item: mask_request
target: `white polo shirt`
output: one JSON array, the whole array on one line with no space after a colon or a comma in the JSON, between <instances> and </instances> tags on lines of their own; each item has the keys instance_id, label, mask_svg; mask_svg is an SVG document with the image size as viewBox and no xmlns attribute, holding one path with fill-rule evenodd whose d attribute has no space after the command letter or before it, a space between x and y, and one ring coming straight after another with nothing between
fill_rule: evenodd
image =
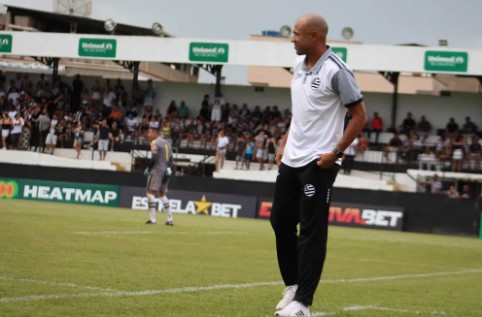
<instances>
[{"instance_id":1,"label":"white polo shirt","mask_svg":"<svg viewBox=\"0 0 482 317\"><path fill-rule=\"evenodd\" d=\"M305 62L305 56L301 56L296 59L291 87L292 109L292 119L289 134L283 155L282 162L291 167L302 167L316 159L320 154L330 152L342 137L344 129L344 120L346 113L346 107L358 104L363 98L352 72L344 62L329 48L318 61L311 70L307 70ZM341 165L341 159L336 162Z\"/></svg>"}]
</instances>

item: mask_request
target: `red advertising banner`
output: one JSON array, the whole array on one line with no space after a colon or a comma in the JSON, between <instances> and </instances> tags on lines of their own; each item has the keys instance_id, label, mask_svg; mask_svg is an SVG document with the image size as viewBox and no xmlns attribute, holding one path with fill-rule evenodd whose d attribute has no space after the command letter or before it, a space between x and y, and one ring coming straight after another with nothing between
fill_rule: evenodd
<instances>
[{"instance_id":1,"label":"red advertising banner","mask_svg":"<svg viewBox=\"0 0 482 317\"><path fill-rule=\"evenodd\" d=\"M329 213L329 223L335 225L368 228L374 228L390 230L402 230L403 220L403 208L396 206L362 205L364 204L349 204L338 202L332 202ZM261 199L259 205L257 216L259 218L269 218L271 211L272 203L270 199Z\"/></svg>"}]
</instances>

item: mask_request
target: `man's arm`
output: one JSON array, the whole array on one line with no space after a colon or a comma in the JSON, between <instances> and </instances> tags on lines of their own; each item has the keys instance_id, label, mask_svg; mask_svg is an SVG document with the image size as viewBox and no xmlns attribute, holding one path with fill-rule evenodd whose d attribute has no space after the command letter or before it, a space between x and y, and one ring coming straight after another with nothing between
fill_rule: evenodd
<instances>
[{"instance_id":1,"label":"man's arm","mask_svg":"<svg viewBox=\"0 0 482 317\"><path fill-rule=\"evenodd\" d=\"M364 103L362 100L361 102L347 108L350 113L352 118L346 128L344 133L342 137L337 144L336 148L343 151L347 148L360 133L366 124L368 120ZM338 158L334 152L328 152L330 153L321 154L318 159L317 164L320 168L329 168Z\"/></svg>"}]
</instances>

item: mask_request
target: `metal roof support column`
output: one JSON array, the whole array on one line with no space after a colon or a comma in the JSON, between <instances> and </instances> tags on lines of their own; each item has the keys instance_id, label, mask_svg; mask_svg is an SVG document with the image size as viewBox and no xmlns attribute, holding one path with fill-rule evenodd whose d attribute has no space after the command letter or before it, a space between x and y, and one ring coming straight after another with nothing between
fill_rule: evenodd
<instances>
[{"instance_id":1,"label":"metal roof support column","mask_svg":"<svg viewBox=\"0 0 482 317\"><path fill-rule=\"evenodd\" d=\"M398 92L399 76L400 72L394 72L390 74L390 82L393 84L394 88L392 96L392 103L391 122L391 129L396 130L397 109L398 107Z\"/></svg>"}]
</instances>

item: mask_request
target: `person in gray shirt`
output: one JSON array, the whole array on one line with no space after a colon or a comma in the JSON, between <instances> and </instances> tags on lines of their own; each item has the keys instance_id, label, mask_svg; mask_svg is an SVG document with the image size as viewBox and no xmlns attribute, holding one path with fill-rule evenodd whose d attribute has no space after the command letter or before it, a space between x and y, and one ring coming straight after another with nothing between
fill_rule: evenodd
<instances>
[{"instance_id":1,"label":"person in gray shirt","mask_svg":"<svg viewBox=\"0 0 482 317\"><path fill-rule=\"evenodd\" d=\"M156 224L157 198L158 196L163 208L167 213L167 220L165 224L170 226L174 225L171 211L169 201L166 195L168 182L172 173L173 158L171 145L166 140L160 136L160 132L158 128L151 127L148 131L148 137L150 141L150 146L152 155L144 174L148 175L147 186L147 195L150 217L146 224Z\"/></svg>"}]
</instances>

